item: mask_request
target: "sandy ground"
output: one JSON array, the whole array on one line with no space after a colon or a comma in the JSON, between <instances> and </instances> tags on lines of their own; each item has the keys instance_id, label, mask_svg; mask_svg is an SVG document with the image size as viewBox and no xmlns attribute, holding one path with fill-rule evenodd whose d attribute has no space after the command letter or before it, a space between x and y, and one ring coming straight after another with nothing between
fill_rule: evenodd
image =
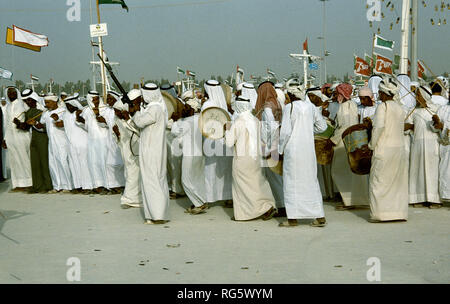
<instances>
[{"instance_id":1,"label":"sandy ground","mask_svg":"<svg viewBox=\"0 0 450 304\"><path fill-rule=\"evenodd\" d=\"M81 266L81 283L370 283L366 275L371 266L366 265L370 257L380 258L381 283L450 283L450 209L448 204L437 210L410 208L408 222L373 224L366 222L370 212L364 209L355 211L334 211L334 203L324 203L328 224L325 228L313 228L305 224L295 228L280 228L276 226L283 218L275 218L269 221L234 222L230 220L232 209L226 209L220 204L213 207L205 214L194 216L183 213L184 209L190 205L187 199L172 200L170 205L171 221L165 226L144 225L141 209L120 209L118 196L90 196L66 194L36 194L8 193L9 183L0 183L0 211L6 218L0 217L0 283L67 283L66 274L70 267L65 264L70 257L80 258Z\"/></svg>"}]
</instances>

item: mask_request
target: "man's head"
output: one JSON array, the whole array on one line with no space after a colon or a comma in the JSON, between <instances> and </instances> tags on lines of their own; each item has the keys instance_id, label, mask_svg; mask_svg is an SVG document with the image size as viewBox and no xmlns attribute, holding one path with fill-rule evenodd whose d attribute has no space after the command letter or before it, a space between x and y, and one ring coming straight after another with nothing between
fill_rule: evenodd
<instances>
[{"instance_id":1,"label":"man's head","mask_svg":"<svg viewBox=\"0 0 450 304\"><path fill-rule=\"evenodd\" d=\"M66 101L64 100L68 97L67 93L63 92L60 94L60 97L63 102L64 101Z\"/></svg>"},{"instance_id":2,"label":"man's head","mask_svg":"<svg viewBox=\"0 0 450 304\"><path fill-rule=\"evenodd\" d=\"M343 103L349 100L350 100L353 89L352 85L351 85L347 83L342 83L338 85L335 90L338 103Z\"/></svg>"},{"instance_id":3,"label":"man's head","mask_svg":"<svg viewBox=\"0 0 450 304\"><path fill-rule=\"evenodd\" d=\"M72 113L78 110L78 108L68 103L65 103L65 105L67 109L70 113Z\"/></svg>"},{"instance_id":4,"label":"man's head","mask_svg":"<svg viewBox=\"0 0 450 304\"><path fill-rule=\"evenodd\" d=\"M45 98L44 96L45 106L49 111L54 110L58 108L58 98L55 96L46 96Z\"/></svg>"},{"instance_id":5,"label":"man's head","mask_svg":"<svg viewBox=\"0 0 450 304\"><path fill-rule=\"evenodd\" d=\"M108 92L107 97L107 98L106 102L108 106L113 107L113 106L117 101L119 97L119 96L115 94L112 92Z\"/></svg>"},{"instance_id":6,"label":"man's head","mask_svg":"<svg viewBox=\"0 0 450 304\"><path fill-rule=\"evenodd\" d=\"M374 96L372 90L367 86L363 87L359 90L359 97L360 101L363 106L373 106L374 102Z\"/></svg>"},{"instance_id":7,"label":"man's head","mask_svg":"<svg viewBox=\"0 0 450 304\"><path fill-rule=\"evenodd\" d=\"M435 82L431 82L430 85L432 92L433 95L441 95L442 93L442 87L438 81L433 81Z\"/></svg>"},{"instance_id":8,"label":"man's head","mask_svg":"<svg viewBox=\"0 0 450 304\"><path fill-rule=\"evenodd\" d=\"M7 89L7 95L10 101L12 102L17 99L18 96L17 91L15 88L11 87Z\"/></svg>"},{"instance_id":9,"label":"man's head","mask_svg":"<svg viewBox=\"0 0 450 304\"><path fill-rule=\"evenodd\" d=\"M98 95L96 95L92 97L92 101L94 105L95 109L96 108L99 106L99 102L100 100Z\"/></svg>"}]
</instances>

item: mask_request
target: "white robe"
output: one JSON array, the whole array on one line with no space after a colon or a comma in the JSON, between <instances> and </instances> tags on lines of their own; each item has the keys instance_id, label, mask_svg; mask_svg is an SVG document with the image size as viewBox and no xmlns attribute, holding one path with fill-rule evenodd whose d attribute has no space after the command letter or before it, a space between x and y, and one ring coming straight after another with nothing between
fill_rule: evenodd
<instances>
[{"instance_id":1,"label":"white robe","mask_svg":"<svg viewBox=\"0 0 450 304\"><path fill-rule=\"evenodd\" d=\"M366 176L362 175L356 175L351 171L342 137L343 132L349 127L358 124L358 118L357 105L352 101L350 100L340 105L336 118L336 128L331 140L336 146L334 148L334 154L332 162L332 177L342 197L345 206L360 205L369 205L368 184L368 180Z\"/></svg>"},{"instance_id":2,"label":"white robe","mask_svg":"<svg viewBox=\"0 0 450 304\"><path fill-rule=\"evenodd\" d=\"M431 128L432 115L425 109L421 108L417 108L406 122L414 124L414 129L412 139L410 159L409 184L409 200L410 204L427 202L434 203L440 203L439 190L439 139L438 134L434 132Z\"/></svg>"},{"instance_id":3,"label":"white robe","mask_svg":"<svg viewBox=\"0 0 450 304\"><path fill-rule=\"evenodd\" d=\"M250 111L246 111L241 113L228 131L226 131L226 145L229 147L234 147L234 152L232 176L232 188L234 215L236 220L251 220L259 217L271 209L275 207L275 201L270 189L270 186L263 173L260 160L261 155L259 143L259 120L250 113ZM249 129L254 130L253 134L249 132Z\"/></svg>"},{"instance_id":4,"label":"white robe","mask_svg":"<svg viewBox=\"0 0 450 304\"><path fill-rule=\"evenodd\" d=\"M154 103L150 103L146 109L142 109L134 115L133 120L136 125L140 130L139 156L140 174L141 178L140 180L144 209L145 219L150 220L168 220L169 194L167 179L167 150L165 133L167 118L163 108L158 104Z\"/></svg>"},{"instance_id":5,"label":"white robe","mask_svg":"<svg viewBox=\"0 0 450 304\"><path fill-rule=\"evenodd\" d=\"M284 202L288 219L311 219L324 217L323 202L317 175L316 155L314 145L314 133L323 133L327 128L327 124L325 120L317 111L314 105L308 101L295 101L285 106L283 113L280 135L279 152L284 155L283 164L284 198Z\"/></svg>"},{"instance_id":6,"label":"white robe","mask_svg":"<svg viewBox=\"0 0 450 304\"><path fill-rule=\"evenodd\" d=\"M140 186L139 150L139 135L137 130L132 128L131 121L127 121L120 119L116 119L116 124L118 127L120 134L120 140L119 145L124 164L125 188L121 198L121 204L139 204L142 202Z\"/></svg>"},{"instance_id":7,"label":"white robe","mask_svg":"<svg viewBox=\"0 0 450 304\"><path fill-rule=\"evenodd\" d=\"M447 99L440 95L432 95L431 100L434 105L439 106L437 107L443 106L448 104L448 99Z\"/></svg>"},{"instance_id":8,"label":"white robe","mask_svg":"<svg viewBox=\"0 0 450 304\"><path fill-rule=\"evenodd\" d=\"M13 122L14 118L18 117L21 122L24 122L25 118L25 114L20 114L29 109L20 98L16 100L7 104L4 117L5 119L5 135L4 139L7 146L8 159L10 168L12 188L23 187L28 187L32 186L32 178L31 169L30 152L31 132L18 129Z\"/></svg>"},{"instance_id":9,"label":"white robe","mask_svg":"<svg viewBox=\"0 0 450 304\"><path fill-rule=\"evenodd\" d=\"M180 139L175 136L175 135L171 133L171 129L173 126L173 122L171 119L168 124L168 128L166 130L167 152L168 152L167 161L167 166L169 189L175 193L181 195L185 194L182 184L182 168L181 170L182 164L182 153L176 153L176 151L173 151L173 147L180 146Z\"/></svg>"},{"instance_id":10,"label":"white robe","mask_svg":"<svg viewBox=\"0 0 450 304\"><path fill-rule=\"evenodd\" d=\"M446 105L440 107L437 114L444 125L444 129L441 131L439 131L440 139L440 152L439 175L439 191L441 200L450 200L450 105Z\"/></svg>"},{"instance_id":11,"label":"white robe","mask_svg":"<svg viewBox=\"0 0 450 304\"><path fill-rule=\"evenodd\" d=\"M108 132L110 131L105 127L101 127L90 107L86 107L83 111L81 115L85 120L84 127L88 134L88 160L89 168L94 188L102 187L106 187L106 163ZM102 116L102 108L100 111Z\"/></svg>"},{"instance_id":12,"label":"white robe","mask_svg":"<svg viewBox=\"0 0 450 304\"><path fill-rule=\"evenodd\" d=\"M73 190L73 185L72 176L69 164L69 153L70 145L64 130L64 128L59 128L54 125L55 120L49 116L54 114L58 115L60 121L66 110L62 108L58 108L54 110L43 112L40 122L46 126L46 130L48 137L48 147L49 169L52 181L53 189L58 191L63 190Z\"/></svg>"},{"instance_id":13,"label":"white robe","mask_svg":"<svg viewBox=\"0 0 450 304\"><path fill-rule=\"evenodd\" d=\"M205 173L206 193L205 198L207 202L211 203L219 201L230 200L232 199L232 151L226 147L224 139L213 140L208 138L204 138L203 145L203 149L205 157ZM202 107L202 111L207 108L214 106L221 106L212 100L208 100Z\"/></svg>"},{"instance_id":14,"label":"white robe","mask_svg":"<svg viewBox=\"0 0 450 304\"><path fill-rule=\"evenodd\" d=\"M7 179L7 150L4 149L0 147L1 152L2 164L2 168L0 168L2 171L3 178ZM4 138L6 129L5 118L6 112L6 108L7 104L4 106L0 104L1 110L3 115L2 118L3 118L2 123L2 130L3 130L2 134L2 138ZM1 142L0 140L0 144L1 146Z\"/></svg>"},{"instance_id":15,"label":"white robe","mask_svg":"<svg viewBox=\"0 0 450 304\"><path fill-rule=\"evenodd\" d=\"M205 159L202 152L202 135L198 126L199 113L194 115L177 121L173 124L171 132L180 141L182 152L182 174L181 179L184 190L189 199L196 207L200 207L206 203L205 167ZM176 152L181 148L178 146L173 146Z\"/></svg>"},{"instance_id":16,"label":"white robe","mask_svg":"<svg viewBox=\"0 0 450 304\"><path fill-rule=\"evenodd\" d=\"M278 154L279 135L280 129L280 123L276 121L270 108L266 107L262 113L261 118L261 140L263 145L263 149L262 154L267 157L272 153ZM267 179L271 188L276 204L276 208L284 208L283 178L284 177L274 172L268 167L265 164L263 172Z\"/></svg>"},{"instance_id":17,"label":"white robe","mask_svg":"<svg viewBox=\"0 0 450 304\"><path fill-rule=\"evenodd\" d=\"M106 166L106 188L110 189L114 188L123 187L125 184L124 165L120 149L118 145L116 136L113 132L112 129L115 124L115 112L113 108L107 107L102 114L108 124L102 126L108 129L107 143Z\"/></svg>"},{"instance_id":18,"label":"white robe","mask_svg":"<svg viewBox=\"0 0 450 304\"><path fill-rule=\"evenodd\" d=\"M408 191L408 164L406 150L404 144L404 120L406 116L403 108L399 103L392 101L388 101L378 106L373 122L372 140L369 144L369 148L373 150L372 162L370 171L369 188L371 218L375 220L385 221L394 220L406 220L408 217L408 204L409 200Z\"/></svg>"},{"instance_id":19,"label":"white robe","mask_svg":"<svg viewBox=\"0 0 450 304\"><path fill-rule=\"evenodd\" d=\"M362 105L358 106L358 113L360 118L359 123L363 123L364 118L369 118L372 120L374 118L378 104L376 104L372 106L364 106Z\"/></svg>"},{"instance_id":20,"label":"white robe","mask_svg":"<svg viewBox=\"0 0 450 304\"><path fill-rule=\"evenodd\" d=\"M89 169L88 158L88 135L86 131L76 123L76 113L71 113L67 111L63 114L64 128L69 144L69 164L72 176L74 187L76 189L82 188L84 190L89 190L93 189L93 184Z\"/></svg>"}]
</instances>

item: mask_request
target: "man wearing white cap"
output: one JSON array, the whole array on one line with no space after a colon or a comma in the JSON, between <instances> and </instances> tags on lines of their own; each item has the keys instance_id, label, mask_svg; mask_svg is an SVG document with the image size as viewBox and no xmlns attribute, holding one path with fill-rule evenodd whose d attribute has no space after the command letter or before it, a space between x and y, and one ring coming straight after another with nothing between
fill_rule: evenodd
<instances>
[{"instance_id":1,"label":"man wearing white cap","mask_svg":"<svg viewBox=\"0 0 450 304\"><path fill-rule=\"evenodd\" d=\"M71 172L69 165L69 153L70 145L66 136L62 119L65 111L65 108L58 107L58 96L46 96L44 99L47 110L41 115L40 122L45 126L49 140L48 148L49 150L49 166L53 187L53 194L61 190L65 193L73 189L73 184Z\"/></svg>"},{"instance_id":2,"label":"man wearing white cap","mask_svg":"<svg viewBox=\"0 0 450 304\"><path fill-rule=\"evenodd\" d=\"M101 194L106 194L107 192L105 188L106 184L106 164L108 129L104 127L106 121L103 116L102 116L105 110L105 106L101 100L98 92L94 91L90 91L87 96L87 100L88 106L83 109L82 112L77 111L77 123L87 131L88 135L88 163L94 189L95 192Z\"/></svg>"},{"instance_id":3,"label":"man wearing white cap","mask_svg":"<svg viewBox=\"0 0 450 304\"><path fill-rule=\"evenodd\" d=\"M11 172L11 182L12 190L24 191L28 187L32 186L32 177L30 159L30 147L31 135L29 130L22 130L17 127L19 123L23 123L25 120L24 114L28 110L28 106L23 101L20 97L19 90L15 87L10 86L5 89L5 94L7 103L4 109L4 129L5 134L2 143L2 148L8 152L8 159Z\"/></svg>"},{"instance_id":4,"label":"man wearing white cap","mask_svg":"<svg viewBox=\"0 0 450 304\"><path fill-rule=\"evenodd\" d=\"M243 82L241 98L242 97L246 99L249 99L253 110L254 109L255 109L258 95L256 89L255 89L253 84L249 83L244 83Z\"/></svg>"},{"instance_id":5,"label":"man wearing white cap","mask_svg":"<svg viewBox=\"0 0 450 304\"><path fill-rule=\"evenodd\" d=\"M140 110L134 115L133 120L135 124L140 130L139 159L141 182L141 187L146 224L163 224L168 222L169 192L167 178L167 151L165 131L168 120L168 112L159 88L156 84L148 83L142 89L142 93L144 102L140 105Z\"/></svg>"},{"instance_id":6,"label":"man wearing white cap","mask_svg":"<svg viewBox=\"0 0 450 304\"><path fill-rule=\"evenodd\" d=\"M89 171L88 156L88 135L86 131L76 123L76 112L78 111L82 112L83 107L78 100L79 96L77 92L75 95L69 97L64 100L67 111L62 116L64 128L69 144L69 165L71 170L73 183L74 183L74 188L81 190L83 194L88 194L93 188L92 178Z\"/></svg>"},{"instance_id":7,"label":"man wearing white cap","mask_svg":"<svg viewBox=\"0 0 450 304\"><path fill-rule=\"evenodd\" d=\"M137 208L141 206L141 194L139 180L140 171L139 166L139 131L131 125L131 120L142 101L142 94L140 90L136 89L132 89L128 94L128 97L132 104L131 105L123 104L120 100L115 103L113 107L116 114L115 126L112 128L119 140L119 145L124 163L125 183L125 188L121 197L121 208L126 209L132 207Z\"/></svg>"},{"instance_id":8,"label":"man wearing white cap","mask_svg":"<svg viewBox=\"0 0 450 304\"><path fill-rule=\"evenodd\" d=\"M108 129L107 145L106 166L106 187L113 193L121 193L121 188L125 186L124 165L120 149L117 142L116 136L114 135L113 128L115 124L115 118L116 120L115 112L113 108L114 104L120 101L120 97L119 94L113 91L109 91L107 95L107 99L106 104L109 106L104 109L104 113L102 114L106 121L106 125L101 125Z\"/></svg>"},{"instance_id":9,"label":"man wearing white cap","mask_svg":"<svg viewBox=\"0 0 450 304\"><path fill-rule=\"evenodd\" d=\"M19 123L20 128L24 130L28 130L32 129L32 135L30 145L30 156L32 179L32 187L28 193L44 193L51 192L53 187L51 177L49 170L49 158L48 137L44 125L40 123L40 117L44 112L37 107L41 99L37 94L30 89L25 89L22 93L22 98L29 108L25 115L25 123Z\"/></svg>"},{"instance_id":10,"label":"man wearing white cap","mask_svg":"<svg viewBox=\"0 0 450 304\"><path fill-rule=\"evenodd\" d=\"M213 140L205 137L203 144L203 149L205 156L205 172L206 194L205 198L208 203L212 203L220 201L228 201L232 199L232 151L227 148L223 139ZM215 80L208 80L204 86L208 99L202 106L202 111L210 107L219 107L226 111L227 111L227 105L224 94L219 82Z\"/></svg>"}]
</instances>

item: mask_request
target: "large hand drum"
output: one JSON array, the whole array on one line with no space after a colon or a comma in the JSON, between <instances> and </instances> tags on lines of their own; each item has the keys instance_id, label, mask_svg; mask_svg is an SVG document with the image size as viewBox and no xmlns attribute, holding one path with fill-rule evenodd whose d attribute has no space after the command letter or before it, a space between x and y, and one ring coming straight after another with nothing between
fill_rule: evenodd
<instances>
[{"instance_id":1,"label":"large hand drum","mask_svg":"<svg viewBox=\"0 0 450 304\"><path fill-rule=\"evenodd\" d=\"M227 122L231 121L231 117L226 111L221 108L217 107L209 107L202 111L199 118L199 127L202 135L208 138L215 140L223 138L225 134L224 131L224 126Z\"/></svg>"},{"instance_id":2,"label":"large hand drum","mask_svg":"<svg viewBox=\"0 0 450 304\"><path fill-rule=\"evenodd\" d=\"M317 163L321 164L322 165L326 165L331 163L334 153L333 147L329 147L328 143L328 139L332 137L334 133L335 129L336 128L332 126L331 122L327 121L327 125L328 125L327 129L322 133L314 135L314 139L316 156Z\"/></svg>"},{"instance_id":3,"label":"large hand drum","mask_svg":"<svg viewBox=\"0 0 450 304\"><path fill-rule=\"evenodd\" d=\"M346 129L342 135L343 140L347 154L350 167L353 173L360 175L365 175L370 173L371 164L372 150L369 149L368 144L370 140L370 135L371 135L367 126L363 124L357 124Z\"/></svg>"},{"instance_id":4,"label":"large hand drum","mask_svg":"<svg viewBox=\"0 0 450 304\"><path fill-rule=\"evenodd\" d=\"M171 95L168 93L164 91L161 92L161 93L165 102L168 113L168 119L170 120L172 116L176 111L177 113L177 106L178 101Z\"/></svg>"}]
</instances>

